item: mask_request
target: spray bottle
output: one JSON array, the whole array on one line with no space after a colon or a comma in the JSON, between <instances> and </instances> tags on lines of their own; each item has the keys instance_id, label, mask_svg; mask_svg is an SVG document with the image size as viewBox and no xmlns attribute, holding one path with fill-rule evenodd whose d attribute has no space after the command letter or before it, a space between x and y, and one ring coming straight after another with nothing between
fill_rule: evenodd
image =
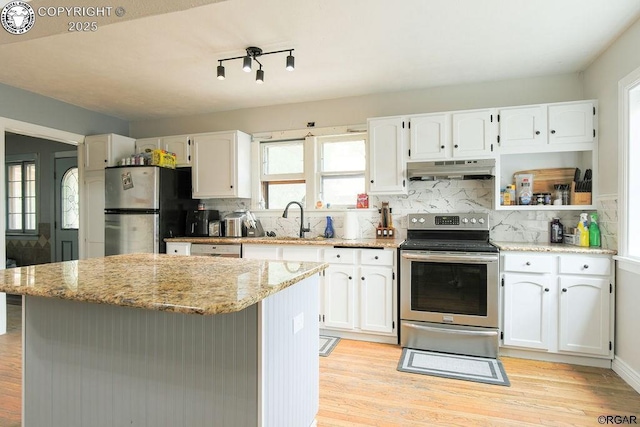
<instances>
[{"instance_id":1,"label":"spray bottle","mask_svg":"<svg viewBox=\"0 0 640 427\"><path fill-rule=\"evenodd\" d=\"M589 247L589 230L587 217L587 213L581 213L579 222L577 226L579 237L579 246L584 247Z\"/></svg>"},{"instance_id":2,"label":"spray bottle","mask_svg":"<svg viewBox=\"0 0 640 427\"><path fill-rule=\"evenodd\" d=\"M597 223L598 218L598 214L594 212L590 214L589 237L589 246L594 247L601 247L600 231L599 227Z\"/></svg>"}]
</instances>

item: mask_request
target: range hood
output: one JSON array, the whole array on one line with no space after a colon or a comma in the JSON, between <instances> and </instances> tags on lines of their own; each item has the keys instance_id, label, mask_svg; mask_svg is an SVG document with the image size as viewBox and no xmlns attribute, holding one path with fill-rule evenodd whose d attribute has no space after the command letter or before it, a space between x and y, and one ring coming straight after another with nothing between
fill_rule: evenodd
<instances>
[{"instance_id":1,"label":"range hood","mask_svg":"<svg viewBox=\"0 0 640 427\"><path fill-rule=\"evenodd\" d=\"M483 159L479 160L454 160L411 162L407 163L407 173L410 180L460 179L491 179L495 174L495 159Z\"/></svg>"}]
</instances>

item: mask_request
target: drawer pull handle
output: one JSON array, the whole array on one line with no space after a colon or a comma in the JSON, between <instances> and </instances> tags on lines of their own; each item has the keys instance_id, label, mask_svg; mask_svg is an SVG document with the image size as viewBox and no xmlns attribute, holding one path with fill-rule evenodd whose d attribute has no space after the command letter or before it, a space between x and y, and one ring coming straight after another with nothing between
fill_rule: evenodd
<instances>
[{"instance_id":1,"label":"drawer pull handle","mask_svg":"<svg viewBox=\"0 0 640 427\"><path fill-rule=\"evenodd\" d=\"M177 253L179 251L176 249L174 249L174 253Z\"/></svg>"},{"instance_id":2,"label":"drawer pull handle","mask_svg":"<svg viewBox=\"0 0 640 427\"><path fill-rule=\"evenodd\" d=\"M531 262L527 261L525 264L525 265L530 266L531 264Z\"/></svg>"},{"instance_id":3,"label":"drawer pull handle","mask_svg":"<svg viewBox=\"0 0 640 427\"><path fill-rule=\"evenodd\" d=\"M564 288L563 287L562 292L567 292L567 290L568 289Z\"/></svg>"},{"instance_id":4,"label":"drawer pull handle","mask_svg":"<svg viewBox=\"0 0 640 427\"><path fill-rule=\"evenodd\" d=\"M549 292L551 290L549 288L545 288L544 290L545 292Z\"/></svg>"},{"instance_id":5,"label":"drawer pull handle","mask_svg":"<svg viewBox=\"0 0 640 427\"><path fill-rule=\"evenodd\" d=\"M339 254L335 256L338 258L340 258L340 254Z\"/></svg>"},{"instance_id":6,"label":"drawer pull handle","mask_svg":"<svg viewBox=\"0 0 640 427\"><path fill-rule=\"evenodd\" d=\"M588 269L589 267L590 266L586 264L582 267L585 269Z\"/></svg>"},{"instance_id":7,"label":"drawer pull handle","mask_svg":"<svg viewBox=\"0 0 640 427\"><path fill-rule=\"evenodd\" d=\"M380 258L377 256L374 257L375 261L376 260Z\"/></svg>"}]
</instances>

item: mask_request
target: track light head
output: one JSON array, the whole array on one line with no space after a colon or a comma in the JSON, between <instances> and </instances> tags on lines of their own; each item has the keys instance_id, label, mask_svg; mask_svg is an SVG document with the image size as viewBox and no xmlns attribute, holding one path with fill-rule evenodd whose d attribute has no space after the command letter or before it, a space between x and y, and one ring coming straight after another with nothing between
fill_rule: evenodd
<instances>
[{"instance_id":1,"label":"track light head","mask_svg":"<svg viewBox=\"0 0 640 427\"><path fill-rule=\"evenodd\" d=\"M260 67L260 68L256 73L256 83L259 84L263 84L264 82L264 72L262 69L262 67Z\"/></svg>"},{"instance_id":2,"label":"track light head","mask_svg":"<svg viewBox=\"0 0 640 427\"><path fill-rule=\"evenodd\" d=\"M217 79L220 80L224 80L225 78L225 69L221 62L220 61L220 65L217 66Z\"/></svg>"},{"instance_id":3,"label":"track light head","mask_svg":"<svg viewBox=\"0 0 640 427\"><path fill-rule=\"evenodd\" d=\"M295 68L295 60L293 56L292 57L292 53L290 50L289 54L286 59L286 70L291 71L293 71Z\"/></svg>"},{"instance_id":4,"label":"track light head","mask_svg":"<svg viewBox=\"0 0 640 427\"><path fill-rule=\"evenodd\" d=\"M244 57L243 62L243 71L248 72L252 71L251 70L251 65L252 61L250 56L248 55Z\"/></svg>"}]
</instances>

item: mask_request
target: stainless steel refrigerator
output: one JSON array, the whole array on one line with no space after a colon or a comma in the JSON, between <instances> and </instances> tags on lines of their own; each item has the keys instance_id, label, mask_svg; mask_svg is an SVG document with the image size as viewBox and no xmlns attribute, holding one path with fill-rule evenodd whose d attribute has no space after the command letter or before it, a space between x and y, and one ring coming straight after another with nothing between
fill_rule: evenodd
<instances>
[{"instance_id":1,"label":"stainless steel refrigerator","mask_svg":"<svg viewBox=\"0 0 640 427\"><path fill-rule=\"evenodd\" d=\"M185 236L186 211L196 209L198 200L191 199L191 169L171 169L154 166L120 166L105 168L105 255L111 255L133 253L166 253L164 238Z\"/></svg>"}]
</instances>

